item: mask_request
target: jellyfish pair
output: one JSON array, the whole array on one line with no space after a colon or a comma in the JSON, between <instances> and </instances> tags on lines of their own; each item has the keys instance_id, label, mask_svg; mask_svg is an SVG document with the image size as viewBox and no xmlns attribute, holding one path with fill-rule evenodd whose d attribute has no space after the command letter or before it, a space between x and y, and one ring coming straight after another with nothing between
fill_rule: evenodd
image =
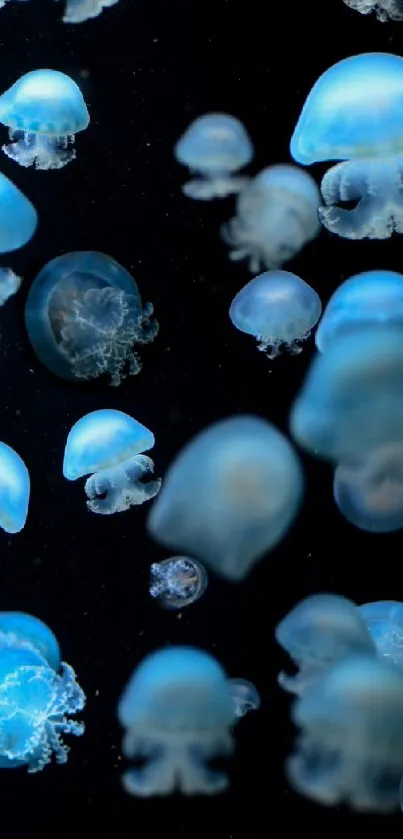
<instances>
[{"instance_id":1,"label":"jellyfish pair","mask_svg":"<svg viewBox=\"0 0 403 839\"><path fill-rule=\"evenodd\" d=\"M18 612L0 612L0 769L26 766L29 773L39 772L50 762L53 754L59 764L67 763L69 748L63 744L62 735L69 734L80 736L84 731L84 725L71 718L85 707L85 695L77 682L75 673L71 666L61 661L59 646L55 637L49 628L38 619L30 615Z\"/></svg>"},{"instance_id":2,"label":"jellyfish pair","mask_svg":"<svg viewBox=\"0 0 403 839\"><path fill-rule=\"evenodd\" d=\"M161 484L160 479L150 480L154 470L154 464L151 458L141 453L153 448L155 440L154 435L146 427L125 413L112 409L102 409L87 414L77 421L69 432L65 448L63 466L64 477L71 481L90 475L85 484L85 491L87 498L87 508L92 512L103 515L107 515L128 510L132 505L139 505L152 498L159 492Z\"/></svg>"},{"instance_id":3,"label":"jellyfish pair","mask_svg":"<svg viewBox=\"0 0 403 839\"><path fill-rule=\"evenodd\" d=\"M345 4L349 7L365 15L375 11L378 20L385 22L389 20L398 21L403 21L403 0L344 0Z\"/></svg>"}]
</instances>

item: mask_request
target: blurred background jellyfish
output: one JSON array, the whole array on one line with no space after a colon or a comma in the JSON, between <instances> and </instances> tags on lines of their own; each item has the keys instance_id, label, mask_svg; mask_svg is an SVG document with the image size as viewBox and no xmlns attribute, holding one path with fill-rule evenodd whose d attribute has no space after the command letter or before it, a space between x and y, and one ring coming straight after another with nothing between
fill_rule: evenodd
<instances>
[{"instance_id":1,"label":"blurred background jellyfish","mask_svg":"<svg viewBox=\"0 0 403 839\"><path fill-rule=\"evenodd\" d=\"M379 655L385 658L395 665L403 669L403 603L396 601L375 601L377 602L368 603L361 605L358 609L367 627Z\"/></svg>"},{"instance_id":2,"label":"blurred background jellyfish","mask_svg":"<svg viewBox=\"0 0 403 839\"><path fill-rule=\"evenodd\" d=\"M166 547L179 549L198 558L223 577L234 582L244 579L256 561L275 546L286 535L294 520L302 498L304 481L301 465L290 443L276 428L264 420L254 416L238 415L219 421L196 435L178 455L171 465L165 478L162 490L148 517L148 528L152 537Z\"/></svg>"},{"instance_id":3,"label":"blurred background jellyfish","mask_svg":"<svg viewBox=\"0 0 403 839\"><path fill-rule=\"evenodd\" d=\"M235 711L226 675L219 663L206 652L190 647L177 646L159 650L146 657L134 671L119 701L118 716L121 725L126 729L122 746L123 755L130 759L143 759L145 765L127 770L122 779L125 790L132 795L146 797L168 795L178 791L186 795L220 793L228 787L227 775L209 768L210 761L217 757L230 755L233 750L233 741L229 731L235 720Z\"/></svg>"},{"instance_id":4,"label":"blurred background jellyfish","mask_svg":"<svg viewBox=\"0 0 403 839\"><path fill-rule=\"evenodd\" d=\"M87 508L94 513L105 515L126 511L133 505L139 505L152 498L160 491L161 479L150 480L154 470L154 462L147 456L140 454L154 447L155 438L151 431L129 415L113 409L102 409L87 414L77 421L69 432L64 452L63 473L65 478L71 481L90 475L85 484L85 492L87 496Z\"/></svg>"},{"instance_id":5,"label":"blurred background jellyfish","mask_svg":"<svg viewBox=\"0 0 403 839\"><path fill-rule=\"evenodd\" d=\"M9 268L0 268L0 307L4 305L10 297L14 296L17 293L21 286L22 278L18 276Z\"/></svg>"},{"instance_id":6,"label":"blurred background jellyfish","mask_svg":"<svg viewBox=\"0 0 403 839\"><path fill-rule=\"evenodd\" d=\"M214 198L223 198L244 188L247 178L235 174L252 160L254 150L250 139L242 123L237 119L229 115L220 113L211 113L195 119L176 144L174 151L177 161L201 177L190 181L182 188L185 195L192 198L202 200L210 200Z\"/></svg>"},{"instance_id":7,"label":"blurred background jellyfish","mask_svg":"<svg viewBox=\"0 0 403 839\"><path fill-rule=\"evenodd\" d=\"M27 614L16 612L0 612L0 768L14 768L25 765L30 773L38 772L50 763L53 754L59 764L67 763L69 748L62 742L62 735L69 734L80 736L84 731L84 725L70 718L85 707L85 695L77 682L74 670L60 659L60 652L57 640L49 628L38 619Z\"/></svg>"},{"instance_id":8,"label":"blurred background jellyfish","mask_svg":"<svg viewBox=\"0 0 403 839\"><path fill-rule=\"evenodd\" d=\"M150 595L158 601L166 609L181 609L191 604L200 598L205 591L208 583L207 573L203 566L192 558L184 556L174 556L161 562L151 564Z\"/></svg>"},{"instance_id":9,"label":"blurred background jellyfish","mask_svg":"<svg viewBox=\"0 0 403 839\"><path fill-rule=\"evenodd\" d=\"M283 671L279 674L278 681L281 687L286 691L300 695L304 694L310 687L323 677L329 667L349 655L375 655L375 648L364 618L355 604L346 598L330 594L320 594L306 597L296 605L276 627L276 640L289 655L298 671L295 675L289 675Z\"/></svg>"},{"instance_id":10,"label":"blurred background jellyfish","mask_svg":"<svg viewBox=\"0 0 403 839\"><path fill-rule=\"evenodd\" d=\"M335 470L333 491L336 503L341 513L350 523L363 530L376 533L392 532L403 528L403 432L401 441L386 443L363 454L342 461Z\"/></svg>"},{"instance_id":11,"label":"blurred background jellyfish","mask_svg":"<svg viewBox=\"0 0 403 839\"><path fill-rule=\"evenodd\" d=\"M320 318L322 307L318 294L305 282L295 274L285 271L268 271L254 278L236 294L231 304L229 312L231 321L237 329L255 337L258 343L258 349L273 359L284 349L294 354L301 352L302 348L301 344L309 337L311 331Z\"/></svg>"},{"instance_id":12,"label":"blurred background jellyfish","mask_svg":"<svg viewBox=\"0 0 403 839\"><path fill-rule=\"evenodd\" d=\"M377 17L381 22L385 22L389 20L399 21L403 20L403 0L344 0L347 6L365 15L375 11Z\"/></svg>"},{"instance_id":13,"label":"blurred background jellyfish","mask_svg":"<svg viewBox=\"0 0 403 839\"><path fill-rule=\"evenodd\" d=\"M228 680L228 687L235 706L235 715L238 720L250 712L259 709L261 704L260 696L254 684L248 680L233 678Z\"/></svg>"},{"instance_id":14,"label":"blurred background jellyfish","mask_svg":"<svg viewBox=\"0 0 403 839\"><path fill-rule=\"evenodd\" d=\"M43 69L30 72L24 75L7 90L0 98L0 122L9 128L11 144L1 147L7 155L24 167L35 165L37 169L45 170L62 168L76 157L75 150L67 147L74 141L75 134L87 128L90 119L84 99L78 85L68 76L56 70Z\"/></svg>"},{"instance_id":15,"label":"blurred background jellyfish","mask_svg":"<svg viewBox=\"0 0 403 839\"><path fill-rule=\"evenodd\" d=\"M37 226L38 220L37 214L35 209L29 200L10 180L0 173L0 253L7 253L18 249L28 243L34 234Z\"/></svg>"},{"instance_id":16,"label":"blurred background jellyfish","mask_svg":"<svg viewBox=\"0 0 403 839\"><path fill-rule=\"evenodd\" d=\"M94 251L79 251L65 254L52 260L44 266L35 279L28 293L25 310L26 327L33 348L40 361L53 373L66 379L82 381L108 376L111 385L118 386L127 375L135 375L142 369L135 347L152 342L158 331L158 324L152 316L153 308L149 302L143 306L136 282L130 274L110 256Z\"/></svg>"},{"instance_id":17,"label":"blurred background jellyfish","mask_svg":"<svg viewBox=\"0 0 403 839\"><path fill-rule=\"evenodd\" d=\"M0 527L8 533L13 534L19 532L24 528L28 512L30 492L30 480L29 473L22 458L11 447L0 441Z\"/></svg>"},{"instance_id":18,"label":"blurred background jellyfish","mask_svg":"<svg viewBox=\"0 0 403 839\"><path fill-rule=\"evenodd\" d=\"M318 214L321 198L317 185L311 176L303 170L291 165L274 165L265 169L247 183L238 196L236 214L222 229L222 238L231 246L230 257L234 261L248 259L250 271L255 274L262 269L277 268L297 255L305 245L319 233L320 225Z\"/></svg>"},{"instance_id":19,"label":"blurred background jellyfish","mask_svg":"<svg viewBox=\"0 0 403 839\"><path fill-rule=\"evenodd\" d=\"M319 209L319 216L326 229L343 237L353 239L373 238L382 239L390 237L393 231L403 233L403 130L403 58L388 53L367 53L342 60L326 71L315 84L306 101L291 141L291 153L296 162L305 165L332 160L344 161L327 172L322 180L321 191L325 206Z\"/></svg>"},{"instance_id":20,"label":"blurred background jellyfish","mask_svg":"<svg viewBox=\"0 0 403 839\"><path fill-rule=\"evenodd\" d=\"M293 721L302 730L294 754L287 762L287 774L291 784L297 791L319 803L330 806L344 804L355 810L373 812L390 812L399 806L399 788L403 770L403 673L382 658L361 656L344 659L331 668L296 701L293 710Z\"/></svg>"},{"instance_id":21,"label":"blurred background jellyfish","mask_svg":"<svg viewBox=\"0 0 403 839\"><path fill-rule=\"evenodd\" d=\"M104 9L112 6L116 4L119 0L66 0L63 22L67 24L81 23L87 20L98 17Z\"/></svg>"}]
</instances>

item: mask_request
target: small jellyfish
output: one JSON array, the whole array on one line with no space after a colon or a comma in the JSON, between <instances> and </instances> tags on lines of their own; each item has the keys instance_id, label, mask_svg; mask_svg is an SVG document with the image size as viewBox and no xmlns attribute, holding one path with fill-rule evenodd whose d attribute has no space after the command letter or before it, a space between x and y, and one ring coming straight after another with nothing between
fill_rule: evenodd
<instances>
[{"instance_id":1,"label":"small jellyfish","mask_svg":"<svg viewBox=\"0 0 403 839\"><path fill-rule=\"evenodd\" d=\"M89 123L89 114L82 94L76 83L68 76L56 70L43 69L30 72L24 75L0 97L0 122L9 128L9 136L13 143L1 147L7 155L24 167L35 165L37 169L45 170L62 168L76 157L75 150L67 147L74 141L75 134L86 129Z\"/></svg>"},{"instance_id":2,"label":"small jellyfish","mask_svg":"<svg viewBox=\"0 0 403 839\"><path fill-rule=\"evenodd\" d=\"M34 234L37 226L38 219L36 211L32 204L20 190L4 175L0 172L0 253L7 253L18 249L28 243Z\"/></svg>"},{"instance_id":3,"label":"small jellyfish","mask_svg":"<svg viewBox=\"0 0 403 839\"><path fill-rule=\"evenodd\" d=\"M154 447L155 436L143 425L125 413L112 409L100 409L85 415L75 423L69 432L64 452L63 473L65 478L71 481L90 475L85 484L85 492L87 496L87 508L94 513L105 515L126 511L133 505L140 505L154 497L160 491L161 479L150 480L154 470L153 460L141 453Z\"/></svg>"},{"instance_id":4,"label":"small jellyfish","mask_svg":"<svg viewBox=\"0 0 403 839\"><path fill-rule=\"evenodd\" d=\"M125 790L132 795L146 797L168 795L178 791L186 795L220 793L228 787L227 775L209 768L210 761L217 757L231 755L234 744L230 732L235 720L235 711L225 672L216 660L206 652L190 647L179 646L159 650L146 657L134 671L119 701L118 710L119 721L126 730L122 747L123 754L130 759L143 759L144 765L129 770L122 778Z\"/></svg>"},{"instance_id":5,"label":"small jellyfish","mask_svg":"<svg viewBox=\"0 0 403 839\"><path fill-rule=\"evenodd\" d=\"M159 563L152 564L151 571L150 595L157 600L166 609L182 609L199 599L206 590L208 580L207 573L201 564L191 558L184 556L174 556Z\"/></svg>"},{"instance_id":6,"label":"small jellyfish","mask_svg":"<svg viewBox=\"0 0 403 839\"><path fill-rule=\"evenodd\" d=\"M166 547L181 550L199 559L225 578L234 582L242 580L261 556L276 546L289 530L297 513L303 493L303 472L297 456L287 439L271 424L257 417L240 415L217 422L201 432L183 449L172 463L164 480L163 488L148 517L148 528L151 536Z\"/></svg>"},{"instance_id":7,"label":"small jellyfish","mask_svg":"<svg viewBox=\"0 0 403 839\"><path fill-rule=\"evenodd\" d=\"M248 680L233 678L228 680L229 690L233 700L235 708L235 715L238 720L250 712L259 709L261 704L260 696L254 684Z\"/></svg>"},{"instance_id":8,"label":"small jellyfish","mask_svg":"<svg viewBox=\"0 0 403 839\"><path fill-rule=\"evenodd\" d=\"M276 640L289 655L298 670L294 676L281 671L277 680L281 687L288 692L302 695L314 684L321 679L329 667L349 655L361 654L368 655L375 654L375 648L364 619L353 602L343 597L330 594L320 594L306 597L296 605L276 627Z\"/></svg>"},{"instance_id":9,"label":"small jellyfish","mask_svg":"<svg viewBox=\"0 0 403 839\"><path fill-rule=\"evenodd\" d=\"M403 603L396 601L378 601L361 605L359 611L367 627L379 655L386 658L395 665L403 669Z\"/></svg>"},{"instance_id":10,"label":"small jellyfish","mask_svg":"<svg viewBox=\"0 0 403 839\"><path fill-rule=\"evenodd\" d=\"M311 331L320 318L322 307L318 294L305 282L295 274L285 271L268 271L254 278L236 294L231 304L229 312L231 320L236 328L255 337L258 343L258 349L266 354L272 360L284 349L294 354L301 352L302 348L301 344L309 337Z\"/></svg>"},{"instance_id":11,"label":"small jellyfish","mask_svg":"<svg viewBox=\"0 0 403 839\"><path fill-rule=\"evenodd\" d=\"M399 807L399 789L403 771L403 673L382 658L360 656L341 660L294 703L293 721L302 730L296 745L296 751L288 761L286 769L290 783L300 793L315 801L328 806L344 804L355 810L365 812L389 812Z\"/></svg>"},{"instance_id":12,"label":"small jellyfish","mask_svg":"<svg viewBox=\"0 0 403 839\"><path fill-rule=\"evenodd\" d=\"M95 18L100 15L104 8L110 7L116 4L119 0L66 0L65 10L63 17L63 22L68 24L81 23L87 20Z\"/></svg>"},{"instance_id":13,"label":"small jellyfish","mask_svg":"<svg viewBox=\"0 0 403 839\"><path fill-rule=\"evenodd\" d=\"M29 473L22 459L13 449L3 442L0 442L0 527L6 532L12 534L20 532L24 527L28 512L30 492L30 480Z\"/></svg>"},{"instance_id":14,"label":"small jellyfish","mask_svg":"<svg viewBox=\"0 0 403 839\"><path fill-rule=\"evenodd\" d=\"M57 762L62 764L67 762L69 750L60 737L64 734L83 735L84 725L70 718L85 707L85 695L77 682L75 673L71 666L60 660L60 651L56 638L48 627L35 617L20 612L0 612L0 768L14 768L25 765L30 773L38 772L50 763L53 753Z\"/></svg>"},{"instance_id":15,"label":"small jellyfish","mask_svg":"<svg viewBox=\"0 0 403 839\"><path fill-rule=\"evenodd\" d=\"M265 169L247 183L238 196L236 215L222 229L222 236L225 242L231 246L230 257L234 261L248 259L250 272L255 273L262 269L277 268L297 255L305 245L319 233L320 227L318 209L321 203L321 196L315 181L307 172L292 165L274 165Z\"/></svg>"},{"instance_id":16,"label":"small jellyfish","mask_svg":"<svg viewBox=\"0 0 403 839\"><path fill-rule=\"evenodd\" d=\"M176 144L174 152L177 160L191 171L200 174L201 178L189 181L183 188L184 195L201 200L210 200L214 198L221 198L240 191L246 183L246 178L235 174L249 163L253 156L253 147L245 128L239 120L227 114L211 113L196 119L188 128Z\"/></svg>"},{"instance_id":17,"label":"small jellyfish","mask_svg":"<svg viewBox=\"0 0 403 839\"><path fill-rule=\"evenodd\" d=\"M25 310L26 327L31 343L38 358L51 372L68 380L88 381L104 375L108 377L112 386L118 386L127 375L135 375L141 370L141 363L135 350L136 346L152 342L158 331L158 324L152 316L153 308L149 302L143 306L136 282L126 270L109 256L99 252L89 251L79 251L65 254L50 261L37 275L28 293Z\"/></svg>"},{"instance_id":18,"label":"small jellyfish","mask_svg":"<svg viewBox=\"0 0 403 839\"><path fill-rule=\"evenodd\" d=\"M18 276L9 268L0 268L0 307L4 305L8 299L17 293L21 286L22 278Z\"/></svg>"},{"instance_id":19,"label":"small jellyfish","mask_svg":"<svg viewBox=\"0 0 403 839\"><path fill-rule=\"evenodd\" d=\"M403 430L402 440L384 445L341 462L335 470L333 491L336 503L341 513L350 523L363 530L375 533L383 533L392 532L403 528Z\"/></svg>"},{"instance_id":20,"label":"small jellyfish","mask_svg":"<svg viewBox=\"0 0 403 839\"><path fill-rule=\"evenodd\" d=\"M325 206L319 209L319 216L324 226L332 232L349 239L382 239L403 231L403 146L402 142L403 96L403 57L385 53L367 53L342 60L326 71L315 84L306 101L291 141L291 153L296 162L306 165L324 161L339 160L343 161L328 171L322 180L321 191ZM346 205L352 202L354 206L351 210Z\"/></svg>"},{"instance_id":21,"label":"small jellyfish","mask_svg":"<svg viewBox=\"0 0 403 839\"><path fill-rule=\"evenodd\" d=\"M403 20L403 0L344 0L345 4L349 7L365 15L375 11L378 21L385 22L389 20L399 21Z\"/></svg>"}]
</instances>

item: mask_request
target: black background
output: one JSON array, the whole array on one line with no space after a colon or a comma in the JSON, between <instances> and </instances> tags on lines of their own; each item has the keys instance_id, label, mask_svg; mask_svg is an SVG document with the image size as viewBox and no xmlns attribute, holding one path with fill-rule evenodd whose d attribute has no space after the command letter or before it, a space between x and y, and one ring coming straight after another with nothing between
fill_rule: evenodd
<instances>
[{"instance_id":1,"label":"black background","mask_svg":"<svg viewBox=\"0 0 403 839\"><path fill-rule=\"evenodd\" d=\"M260 839L302 827L309 831L389 827L403 817L356 816L345 810L320 808L290 792L282 768L294 735L288 717L289 700L276 685L277 671L287 663L274 642L273 627L297 600L313 592L334 591L360 602L389 598L403 600L402 535L374 536L357 531L341 518L332 501L331 469L306 457L307 497L291 535L238 587L212 578L203 599L180 615L161 610L148 595L149 565L168 555L148 539L144 526L147 506L105 519L86 512L82 482L64 482L61 469L65 438L72 424L87 411L110 406L129 412L152 429L157 439L154 454L157 473L163 475L172 457L193 434L216 419L238 412L256 412L286 430L290 405L312 355L312 340L300 356L268 362L250 339L233 329L227 313L233 295L250 278L246 267L229 262L218 228L234 212L231 200L207 204L186 199L180 191L187 174L173 160L173 144L192 119L206 111L223 110L242 118L257 146L251 173L271 163L289 161L288 142L306 96L318 76L338 59L365 51L390 51L403 55L403 25L383 24L350 11L340 0L271 3L267 0L123 0L96 20L72 27L61 24L62 3L23 3L11 2L0 13L0 86L3 91L26 71L47 66L71 74L82 87L92 117L88 130L76 138L77 160L59 172L26 170L1 155L1 168L33 201L41 215L38 233L24 250L1 261L24 275L23 291L0 311L0 438L18 450L29 467L33 487L28 522L20 535L0 534L0 609L32 612L51 626L60 642L64 658L73 665L89 699L84 714L87 730L82 739L68 738L72 748L67 767L50 766L34 777L22 770L1 772L0 829L12 836L107 837L196 837ZM243 720L236 731L237 751L231 766L231 790L214 799L137 800L126 795L120 787L120 731L116 719L116 701L134 666L145 654L166 643L187 643L203 647L217 656L230 675L252 679L262 695L262 709ZM103 250L133 272L145 300L153 301L161 327L159 338L143 352L144 370L115 390L102 383L80 386L54 378L36 361L23 329L23 308L26 291L38 270L56 255L79 249ZM324 302L345 276L372 268L403 270L402 237L379 243L343 241L324 233L289 265L318 291ZM312 168L318 179L327 167Z\"/></svg>"}]
</instances>

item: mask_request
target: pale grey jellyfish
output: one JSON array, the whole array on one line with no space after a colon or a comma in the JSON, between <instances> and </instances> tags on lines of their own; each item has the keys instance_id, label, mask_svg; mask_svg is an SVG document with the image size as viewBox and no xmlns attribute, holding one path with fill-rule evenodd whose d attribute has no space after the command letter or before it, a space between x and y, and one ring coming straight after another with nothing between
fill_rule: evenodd
<instances>
[{"instance_id":1,"label":"pale grey jellyfish","mask_svg":"<svg viewBox=\"0 0 403 839\"><path fill-rule=\"evenodd\" d=\"M229 115L220 113L211 113L195 119L176 144L174 152L177 160L191 171L199 174L200 178L188 182L183 188L183 192L189 197L202 200L225 197L242 189L247 181L245 177L235 174L250 162L253 156L253 147L245 128L239 120Z\"/></svg>"},{"instance_id":2,"label":"pale grey jellyfish","mask_svg":"<svg viewBox=\"0 0 403 839\"><path fill-rule=\"evenodd\" d=\"M392 532L403 528L403 430L400 437L402 439L373 448L366 452L342 461L335 470L333 491L336 503L343 516L351 523L362 530L377 533Z\"/></svg>"},{"instance_id":3,"label":"pale grey jellyfish","mask_svg":"<svg viewBox=\"0 0 403 839\"><path fill-rule=\"evenodd\" d=\"M261 704L260 696L254 684L248 680L233 678L228 680L228 685L230 693L234 703L235 711L235 715L238 720L251 711L258 710Z\"/></svg>"},{"instance_id":4,"label":"pale grey jellyfish","mask_svg":"<svg viewBox=\"0 0 403 839\"><path fill-rule=\"evenodd\" d=\"M303 170L291 165L274 165L265 169L247 183L238 196L236 214L222 229L223 239L231 246L230 257L234 261L248 259L250 272L256 273L263 268L277 268L297 255L305 245L319 233L320 227L318 212L321 201L319 189L311 176Z\"/></svg>"},{"instance_id":5,"label":"pale grey jellyfish","mask_svg":"<svg viewBox=\"0 0 403 839\"><path fill-rule=\"evenodd\" d=\"M230 307L229 314L234 326L241 331L254 336L258 343L258 349L272 359L279 355L284 348L294 355L302 351L302 344L309 336L320 317L322 309L321 301L316 291L297 275L286 271L268 271L254 278L235 295Z\"/></svg>"},{"instance_id":6,"label":"pale grey jellyfish","mask_svg":"<svg viewBox=\"0 0 403 839\"><path fill-rule=\"evenodd\" d=\"M66 0L66 3L63 18L63 22L68 24L81 23L85 21L99 16L104 8L110 7L116 4L119 0Z\"/></svg>"},{"instance_id":7,"label":"pale grey jellyfish","mask_svg":"<svg viewBox=\"0 0 403 839\"><path fill-rule=\"evenodd\" d=\"M303 472L297 456L287 439L269 423L257 417L240 415L217 422L201 432L183 449L172 463L164 480L163 488L148 517L148 528L151 536L166 547L179 549L199 558L217 573L234 582L242 580L260 557L274 548L290 529L299 508L303 491Z\"/></svg>"},{"instance_id":8,"label":"pale grey jellyfish","mask_svg":"<svg viewBox=\"0 0 403 839\"><path fill-rule=\"evenodd\" d=\"M403 0L344 0L347 6L365 15L375 11L377 17L381 22L385 22L389 20L398 21L403 20Z\"/></svg>"},{"instance_id":9,"label":"pale grey jellyfish","mask_svg":"<svg viewBox=\"0 0 403 839\"><path fill-rule=\"evenodd\" d=\"M358 607L360 614L366 625L376 647L378 654L403 670L403 603L396 601L375 601L377 602L367 603Z\"/></svg>"},{"instance_id":10,"label":"pale grey jellyfish","mask_svg":"<svg viewBox=\"0 0 403 839\"><path fill-rule=\"evenodd\" d=\"M322 180L321 191L325 206L319 209L319 217L328 230L346 238L355 239L369 238L382 239L390 237L393 232L403 233L403 57L386 53L368 53L344 59L327 70L316 82L306 101L291 141L291 154L298 163L305 165L332 160L344 161L328 171ZM345 206L352 201L355 205L353 210Z\"/></svg>"},{"instance_id":11,"label":"pale grey jellyfish","mask_svg":"<svg viewBox=\"0 0 403 839\"><path fill-rule=\"evenodd\" d=\"M151 564L151 582L149 590L151 596L157 600L164 608L179 610L193 603L203 595L207 587L208 581L207 573L203 566L192 558L184 556L173 556L161 562Z\"/></svg>"},{"instance_id":12,"label":"pale grey jellyfish","mask_svg":"<svg viewBox=\"0 0 403 839\"><path fill-rule=\"evenodd\" d=\"M160 491L161 479L149 480L154 470L154 464L151 458L140 453L153 447L155 440L151 431L127 414L111 409L104 409L92 412L84 416L74 424L69 433L65 447L63 467L64 477L71 481L90 475L85 484L85 492L87 496L87 508L94 513L105 515L126 511L133 505L139 505L151 499Z\"/></svg>"}]
</instances>

